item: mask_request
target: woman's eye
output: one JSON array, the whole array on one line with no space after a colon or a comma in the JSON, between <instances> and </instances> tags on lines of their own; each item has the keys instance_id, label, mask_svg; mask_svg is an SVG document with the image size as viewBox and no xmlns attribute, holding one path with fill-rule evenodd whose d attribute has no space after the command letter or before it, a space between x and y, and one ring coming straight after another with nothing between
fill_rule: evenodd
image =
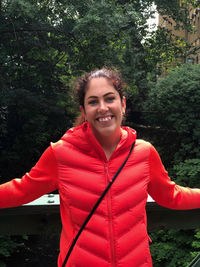
<instances>
[{"instance_id":1,"label":"woman's eye","mask_svg":"<svg viewBox=\"0 0 200 267\"><path fill-rule=\"evenodd\" d=\"M115 98L114 97L110 97L105 100L108 102L113 102Z\"/></svg>"},{"instance_id":2,"label":"woman's eye","mask_svg":"<svg viewBox=\"0 0 200 267\"><path fill-rule=\"evenodd\" d=\"M93 105L97 104L97 100L92 100L88 102L89 105Z\"/></svg>"}]
</instances>

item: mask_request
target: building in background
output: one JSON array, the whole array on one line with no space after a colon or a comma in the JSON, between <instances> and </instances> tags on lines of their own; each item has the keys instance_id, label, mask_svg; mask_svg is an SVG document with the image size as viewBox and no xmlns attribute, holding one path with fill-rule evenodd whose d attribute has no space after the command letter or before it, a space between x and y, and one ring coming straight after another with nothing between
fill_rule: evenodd
<instances>
[{"instance_id":1,"label":"building in background","mask_svg":"<svg viewBox=\"0 0 200 267\"><path fill-rule=\"evenodd\" d=\"M163 27L171 31L176 36L184 40L187 44L191 45L191 47L190 51L185 54L180 60L183 63L200 64L200 8L189 8L189 15L188 19L190 19L194 28L194 30L192 33L182 29L176 30L174 28L177 24L171 19L166 16L163 16L159 15L158 24L159 27Z\"/></svg>"}]
</instances>

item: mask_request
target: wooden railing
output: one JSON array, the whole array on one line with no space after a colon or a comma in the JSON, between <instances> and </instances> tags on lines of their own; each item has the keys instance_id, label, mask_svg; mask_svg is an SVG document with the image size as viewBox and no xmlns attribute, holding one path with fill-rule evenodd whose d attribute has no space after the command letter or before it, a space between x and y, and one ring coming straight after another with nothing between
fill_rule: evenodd
<instances>
[{"instance_id":1,"label":"wooden railing","mask_svg":"<svg viewBox=\"0 0 200 267\"><path fill-rule=\"evenodd\" d=\"M13 235L20 234L40 234L59 233L61 230L61 225L59 205L59 195L48 194L28 204L18 207L14 208L2 209L0 211L0 234L9 234ZM190 210L172 210L162 207L157 204L149 197L146 207L147 212L148 226L148 231L152 231L158 229L168 229L172 228L177 229L192 229L200 227L200 209Z\"/></svg>"}]
</instances>

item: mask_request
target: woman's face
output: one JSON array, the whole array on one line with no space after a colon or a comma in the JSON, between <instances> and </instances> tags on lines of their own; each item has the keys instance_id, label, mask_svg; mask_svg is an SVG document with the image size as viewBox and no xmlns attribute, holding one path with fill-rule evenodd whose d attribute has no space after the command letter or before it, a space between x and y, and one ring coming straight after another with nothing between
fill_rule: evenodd
<instances>
[{"instance_id":1,"label":"woman's face","mask_svg":"<svg viewBox=\"0 0 200 267\"><path fill-rule=\"evenodd\" d=\"M120 135L120 128L123 116L125 112L126 105L125 98L123 98L122 102L119 94L108 79L101 77L99 78L94 78L89 82L87 91L86 92L84 100L84 107L85 108L81 107L82 116L83 115L90 125L94 134L97 138L114 137Z\"/></svg>"}]
</instances>

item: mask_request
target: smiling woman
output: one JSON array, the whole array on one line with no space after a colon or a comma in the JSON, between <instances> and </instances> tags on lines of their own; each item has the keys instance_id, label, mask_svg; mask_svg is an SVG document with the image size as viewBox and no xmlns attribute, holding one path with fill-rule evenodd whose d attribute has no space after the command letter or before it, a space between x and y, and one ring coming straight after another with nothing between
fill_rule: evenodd
<instances>
[{"instance_id":1,"label":"smiling woman","mask_svg":"<svg viewBox=\"0 0 200 267\"><path fill-rule=\"evenodd\" d=\"M121 100L119 94L110 81L106 78L101 77L99 78L93 78L89 83L85 95L84 106L81 107L82 116L87 120L91 127L94 135L99 142L105 150L111 150L111 155L114 150L119 142L120 138L120 128L122 120L123 115L125 112L126 103L125 105L125 97Z\"/></svg>"},{"instance_id":2,"label":"smiling woman","mask_svg":"<svg viewBox=\"0 0 200 267\"><path fill-rule=\"evenodd\" d=\"M126 107L126 100L123 94L123 88L124 84L121 79L119 73L109 70L104 68L104 69L93 71L90 73L85 75L79 82L77 88L77 94L78 94L82 120L80 124L84 121L88 121L95 137L101 145L108 159L112 153L115 149L120 140L121 129L120 129L123 117L125 113Z\"/></svg>"}]
</instances>

